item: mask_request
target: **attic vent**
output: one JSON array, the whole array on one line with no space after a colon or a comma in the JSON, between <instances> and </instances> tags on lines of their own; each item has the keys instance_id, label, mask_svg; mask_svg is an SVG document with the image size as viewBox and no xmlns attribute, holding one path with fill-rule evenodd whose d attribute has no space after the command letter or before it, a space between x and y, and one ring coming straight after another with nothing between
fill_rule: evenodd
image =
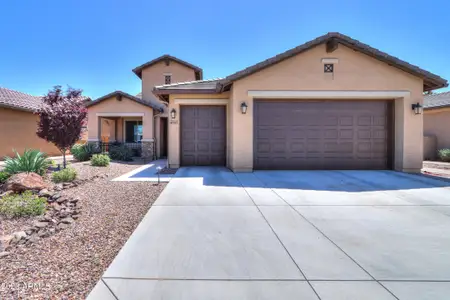
<instances>
[{"instance_id":1,"label":"attic vent","mask_svg":"<svg viewBox=\"0 0 450 300\"><path fill-rule=\"evenodd\" d=\"M334 69L334 65L332 64L324 64L324 72L327 73L333 73Z\"/></svg>"}]
</instances>

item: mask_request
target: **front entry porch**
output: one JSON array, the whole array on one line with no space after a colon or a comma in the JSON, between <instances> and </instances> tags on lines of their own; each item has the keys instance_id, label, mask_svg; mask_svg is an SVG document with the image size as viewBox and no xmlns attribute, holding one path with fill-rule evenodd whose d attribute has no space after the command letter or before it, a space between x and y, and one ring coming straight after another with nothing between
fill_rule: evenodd
<instances>
[{"instance_id":1,"label":"front entry porch","mask_svg":"<svg viewBox=\"0 0 450 300\"><path fill-rule=\"evenodd\" d=\"M90 138L89 142L94 142L99 144L103 152L107 152L110 145L116 145L121 144L125 145L133 150L135 156L138 156L149 159L156 159L155 144L155 140L153 137L153 120L140 113L126 114L97 114L98 136L95 138Z\"/></svg>"}]
</instances>

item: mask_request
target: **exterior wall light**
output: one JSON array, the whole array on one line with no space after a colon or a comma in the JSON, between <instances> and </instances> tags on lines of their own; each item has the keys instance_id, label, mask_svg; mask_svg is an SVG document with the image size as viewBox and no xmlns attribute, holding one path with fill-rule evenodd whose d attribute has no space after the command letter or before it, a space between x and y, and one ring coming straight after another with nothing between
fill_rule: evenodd
<instances>
[{"instance_id":1,"label":"exterior wall light","mask_svg":"<svg viewBox=\"0 0 450 300\"><path fill-rule=\"evenodd\" d=\"M241 108L241 112L242 114L246 114L248 106L247 105L245 102L242 102L240 108Z\"/></svg>"},{"instance_id":2,"label":"exterior wall light","mask_svg":"<svg viewBox=\"0 0 450 300\"><path fill-rule=\"evenodd\" d=\"M416 115L422 114L423 110L423 106L421 105L419 104L421 103L415 103L417 104L412 104L412 109Z\"/></svg>"},{"instance_id":3,"label":"exterior wall light","mask_svg":"<svg viewBox=\"0 0 450 300\"><path fill-rule=\"evenodd\" d=\"M170 113L172 119L175 119L176 117L176 110L173 108Z\"/></svg>"}]
</instances>

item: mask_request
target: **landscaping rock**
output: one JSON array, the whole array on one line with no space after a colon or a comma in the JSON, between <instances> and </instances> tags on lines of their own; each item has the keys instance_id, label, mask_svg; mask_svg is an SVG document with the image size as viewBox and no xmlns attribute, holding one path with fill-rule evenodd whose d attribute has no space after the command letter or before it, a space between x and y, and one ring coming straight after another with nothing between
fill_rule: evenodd
<instances>
[{"instance_id":1,"label":"landscaping rock","mask_svg":"<svg viewBox=\"0 0 450 300\"><path fill-rule=\"evenodd\" d=\"M40 238L44 238L50 236L50 233L48 231L40 230L38 233L38 237Z\"/></svg>"},{"instance_id":2,"label":"landscaping rock","mask_svg":"<svg viewBox=\"0 0 450 300\"><path fill-rule=\"evenodd\" d=\"M0 239L0 251L4 251L8 249L10 245L13 238L13 235L7 235L5 236L1 236Z\"/></svg>"},{"instance_id":3,"label":"landscaping rock","mask_svg":"<svg viewBox=\"0 0 450 300\"><path fill-rule=\"evenodd\" d=\"M61 197L57 199L56 202L60 204L61 204L67 201L67 198L63 197Z\"/></svg>"},{"instance_id":4,"label":"landscaping rock","mask_svg":"<svg viewBox=\"0 0 450 300\"><path fill-rule=\"evenodd\" d=\"M35 222L34 224L35 228L44 228L48 226L49 225L48 222Z\"/></svg>"},{"instance_id":5,"label":"landscaping rock","mask_svg":"<svg viewBox=\"0 0 450 300\"><path fill-rule=\"evenodd\" d=\"M14 243L18 243L21 239L25 239L27 236L26 232L24 231L18 231L20 232L16 232L12 234L12 238L11 243L16 244Z\"/></svg>"},{"instance_id":6,"label":"landscaping rock","mask_svg":"<svg viewBox=\"0 0 450 300\"><path fill-rule=\"evenodd\" d=\"M61 205L60 205L57 203L52 203L51 205L55 211L60 211L61 209Z\"/></svg>"},{"instance_id":7,"label":"landscaping rock","mask_svg":"<svg viewBox=\"0 0 450 300\"><path fill-rule=\"evenodd\" d=\"M0 259L1 259L10 255L10 253L5 251L1 252L0 253Z\"/></svg>"},{"instance_id":8,"label":"landscaping rock","mask_svg":"<svg viewBox=\"0 0 450 300\"><path fill-rule=\"evenodd\" d=\"M60 223L59 225L58 223L57 229L59 230L63 230L69 227L69 225L64 223Z\"/></svg>"},{"instance_id":9,"label":"landscaping rock","mask_svg":"<svg viewBox=\"0 0 450 300\"><path fill-rule=\"evenodd\" d=\"M61 193L56 193L50 198L55 201L59 199L61 197Z\"/></svg>"},{"instance_id":10,"label":"landscaping rock","mask_svg":"<svg viewBox=\"0 0 450 300\"><path fill-rule=\"evenodd\" d=\"M6 190L11 190L15 192L23 192L29 190L39 190L46 189L47 185L41 176L35 173L31 172L32 173L20 173L12 175L6 182Z\"/></svg>"},{"instance_id":11,"label":"landscaping rock","mask_svg":"<svg viewBox=\"0 0 450 300\"><path fill-rule=\"evenodd\" d=\"M41 238L35 234L31 236L30 237L28 241L28 243L34 243L36 242Z\"/></svg>"},{"instance_id":12,"label":"landscaping rock","mask_svg":"<svg viewBox=\"0 0 450 300\"><path fill-rule=\"evenodd\" d=\"M38 197L44 197L49 198L53 196L54 194L54 192L52 192L47 189L44 189L40 191L38 195L40 196Z\"/></svg>"},{"instance_id":13,"label":"landscaping rock","mask_svg":"<svg viewBox=\"0 0 450 300\"><path fill-rule=\"evenodd\" d=\"M74 203L76 203L81 199L77 198L72 198L72 200L71 198L69 202Z\"/></svg>"},{"instance_id":14,"label":"landscaping rock","mask_svg":"<svg viewBox=\"0 0 450 300\"><path fill-rule=\"evenodd\" d=\"M10 194L14 192L11 190L9 190L5 192L0 194L0 199L4 197L5 196L9 195Z\"/></svg>"},{"instance_id":15,"label":"landscaping rock","mask_svg":"<svg viewBox=\"0 0 450 300\"><path fill-rule=\"evenodd\" d=\"M61 220L61 222L65 224L70 224L74 222L74 219L70 218L72 217L68 217Z\"/></svg>"}]
</instances>

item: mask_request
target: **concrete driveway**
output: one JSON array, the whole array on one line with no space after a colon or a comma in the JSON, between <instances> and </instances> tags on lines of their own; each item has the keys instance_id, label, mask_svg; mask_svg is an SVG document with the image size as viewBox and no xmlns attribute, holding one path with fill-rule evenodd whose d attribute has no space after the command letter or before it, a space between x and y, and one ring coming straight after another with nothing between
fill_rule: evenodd
<instances>
[{"instance_id":1,"label":"concrete driveway","mask_svg":"<svg viewBox=\"0 0 450 300\"><path fill-rule=\"evenodd\" d=\"M450 291L450 183L424 177L388 171L264 171L236 174L224 168L181 168L139 225L92 292L88 299L196 299L305 299L377 299L434 300L449 299Z\"/></svg>"}]
</instances>

